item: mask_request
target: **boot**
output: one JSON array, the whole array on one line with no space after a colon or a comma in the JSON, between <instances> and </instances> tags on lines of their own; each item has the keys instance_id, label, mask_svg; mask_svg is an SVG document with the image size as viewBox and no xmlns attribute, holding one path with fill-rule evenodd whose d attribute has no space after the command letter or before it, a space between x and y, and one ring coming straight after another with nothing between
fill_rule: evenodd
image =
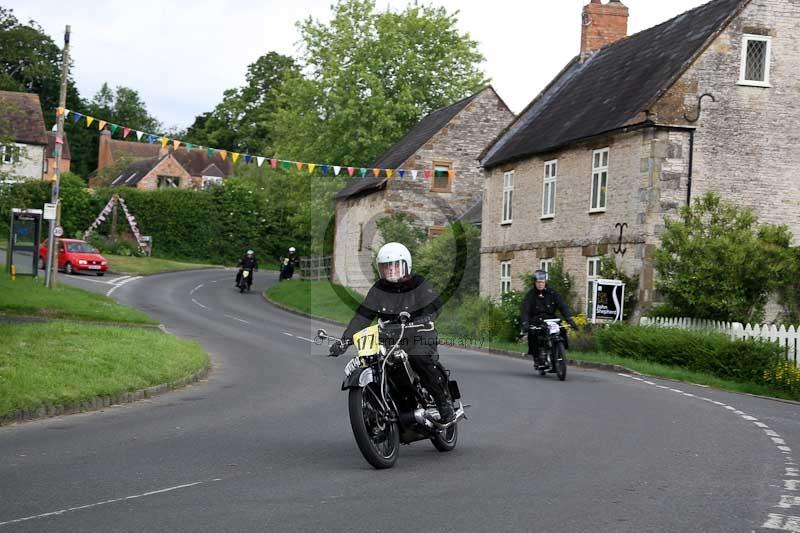
<instances>
[{"instance_id":1,"label":"boot","mask_svg":"<svg viewBox=\"0 0 800 533\"><path fill-rule=\"evenodd\" d=\"M455 412L452 403L449 399L445 397L437 400L436 402L438 411L440 415L440 423L445 424L450 422L455 419Z\"/></svg>"}]
</instances>

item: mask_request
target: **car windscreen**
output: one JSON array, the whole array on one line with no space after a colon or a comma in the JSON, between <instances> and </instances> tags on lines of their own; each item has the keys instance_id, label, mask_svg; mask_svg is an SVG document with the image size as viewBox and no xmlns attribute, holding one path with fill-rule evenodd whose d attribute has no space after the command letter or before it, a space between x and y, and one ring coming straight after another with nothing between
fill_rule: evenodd
<instances>
[{"instance_id":1,"label":"car windscreen","mask_svg":"<svg viewBox=\"0 0 800 533\"><path fill-rule=\"evenodd\" d=\"M69 252L78 253L99 253L97 249L91 245L87 243L76 242L66 243L68 253Z\"/></svg>"}]
</instances>

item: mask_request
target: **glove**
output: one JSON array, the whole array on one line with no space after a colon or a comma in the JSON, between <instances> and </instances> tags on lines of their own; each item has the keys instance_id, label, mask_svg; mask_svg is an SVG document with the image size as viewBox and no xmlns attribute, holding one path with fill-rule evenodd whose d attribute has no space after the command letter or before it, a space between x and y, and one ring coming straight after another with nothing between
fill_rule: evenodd
<instances>
[{"instance_id":1,"label":"glove","mask_svg":"<svg viewBox=\"0 0 800 533\"><path fill-rule=\"evenodd\" d=\"M347 344L343 341L338 342L334 342L330 347L329 352L329 357L337 357L342 354L347 350Z\"/></svg>"},{"instance_id":2,"label":"glove","mask_svg":"<svg viewBox=\"0 0 800 533\"><path fill-rule=\"evenodd\" d=\"M577 324L574 320L570 319L571 320L567 320L567 321L571 328L577 331L579 329Z\"/></svg>"}]
</instances>

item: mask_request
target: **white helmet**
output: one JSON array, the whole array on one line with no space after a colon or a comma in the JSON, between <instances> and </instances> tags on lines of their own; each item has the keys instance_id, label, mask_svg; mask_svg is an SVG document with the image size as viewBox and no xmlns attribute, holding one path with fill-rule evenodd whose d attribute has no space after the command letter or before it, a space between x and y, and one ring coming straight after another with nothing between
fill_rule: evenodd
<instances>
[{"instance_id":1,"label":"white helmet","mask_svg":"<svg viewBox=\"0 0 800 533\"><path fill-rule=\"evenodd\" d=\"M400 243L392 242L382 246L379 251L376 259L379 275L383 279L390 282L395 283L410 275L412 271L412 260L411 255L407 247ZM384 273L384 268L388 268L388 272Z\"/></svg>"},{"instance_id":2,"label":"white helmet","mask_svg":"<svg viewBox=\"0 0 800 533\"><path fill-rule=\"evenodd\" d=\"M252 250L248 250L246 253L246 255L254 255L254 251Z\"/></svg>"},{"instance_id":3,"label":"white helmet","mask_svg":"<svg viewBox=\"0 0 800 533\"><path fill-rule=\"evenodd\" d=\"M290 253L294 253L296 251L295 247L290 247L289 250Z\"/></svg>"}]
</instances>

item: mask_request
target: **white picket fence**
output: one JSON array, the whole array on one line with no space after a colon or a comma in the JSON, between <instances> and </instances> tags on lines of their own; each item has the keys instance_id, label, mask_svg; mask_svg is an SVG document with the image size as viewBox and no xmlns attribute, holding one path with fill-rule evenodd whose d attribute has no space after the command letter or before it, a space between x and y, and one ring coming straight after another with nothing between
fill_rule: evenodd
<instances>
[{"instance_id":1,"label":"white picket fence","mask_svg":"<svg viewBox=\"0 0 800 533\"><path fill-rule=\"evenodd\" d=\"M727 335L734 339L758 338L777 343L786 349L787 358L793 361L798 367L798 350L800 343L800 327L796 328L792 324L788 329L784 326L777 327L771 324L757 325L744 325L738 322L727 322L686 318L666 318L658 317L654 318L642 317L639 325L646 326L653 326L693 330L717 331Z\"/></svg>"}]
</instances>

